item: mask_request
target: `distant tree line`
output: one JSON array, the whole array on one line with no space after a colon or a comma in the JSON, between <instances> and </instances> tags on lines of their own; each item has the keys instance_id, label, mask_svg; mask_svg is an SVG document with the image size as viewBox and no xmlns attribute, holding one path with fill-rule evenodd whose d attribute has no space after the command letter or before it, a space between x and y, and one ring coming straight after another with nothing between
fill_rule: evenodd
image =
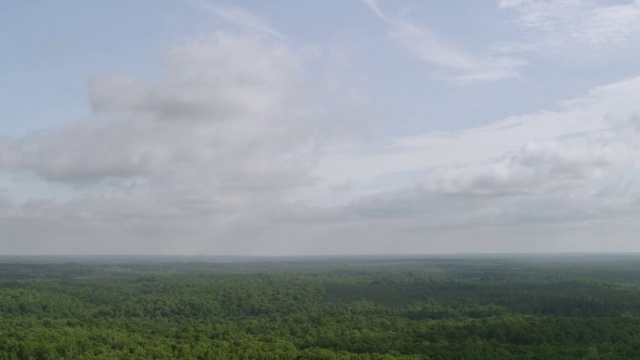
<instances>
[{"instance_id":1,"label":"distant tree line","mask_svg":"<svg viewBox=\"0 0 640 360\"><path fill-rule=\"evenodd\" d=\"M608 260L597 258L580 261L537 259L378 259L234 263L40 264L0 264L0 359L393 359L640 359L640 268L638 259Z\"/></svg>"}]
</instances>

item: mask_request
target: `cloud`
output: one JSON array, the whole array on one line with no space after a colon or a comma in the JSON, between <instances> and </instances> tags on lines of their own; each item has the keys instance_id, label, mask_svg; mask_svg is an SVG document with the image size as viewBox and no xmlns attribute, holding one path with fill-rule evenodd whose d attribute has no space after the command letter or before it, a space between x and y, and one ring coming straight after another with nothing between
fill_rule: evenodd
<instances>
[{"instance_id":1,"label":"cloud","mask_svg":"<svg viewBox=\"0 0 640 360\"><path fill-rule=\"evenodd\" d=\"M516 151L531 142L545 143L551 139L561 141L583 134L599 134L617 126L624 126L625 131L632 130L640 110L634 95L640 88L640 78L634 78L592 89L584 97L561 102L558 110L509 117L485 126L452 133L428 133L397 138L393 142L379 145L381 150L374 154L364 153L356 148L345 153L342 149L329 153L313 171L326 184L333 186L349 183L373 182L378 178L392 174L414 176L418 172L449 165L455 166L485 162L489 159L498 159Z\"/></svg>"},{"instance_id":2,"label":"cloud","mask_svg":"<svg viewBox=\"0 0 640 360\"><path fill-rule=\"evenodd\" d=\"M490 82L498 81L511 78L515 78L519 77L519 73L513 69L504 69L500 70L490 70L485 72L475 73L468 75L457 76L449 78L448 81L453 84L463 86L468 85L472 85L477 83Z\"/></svg>"},{"instance_id":3,"label":"cloud","mask_svg":"<svg viewBox=\"0 0 640 360\"><path fill-rule=\"evenodd\" d=\"M534 50L558 53L574 53L579 51L582 57L586 49L592 55L597 55L606 50L625 50L629 45L633 45L640 35L640 2L632 1L621 4L612 4L594 0L581 1L563 0L559 1L541 0L502 0L499 4L500 8L517 12L518 16L515 22L524 29L540 32L543 36L537 36L535 40L513 44L510 49L517 51L526 50Z\"/></svg>"},{"instance_id":4,"label":"cloud","mask_svg":"<svg viewBox=\"0 0 640 360\"><path fill-rule=\"evenodd\" d=\"M389 19L380 8L376 0L363 0L364 3L371 8L372 11L382 20L389 23L391 22Z\"/></svg>"},{"instance_id":5,"label":"cloud","mask_svg":"<svg viewBox=\"0 0 640 360\"><path fill-rule=\"evenodd\" d=\"M390 25L390 36L402 47L417 59L449 73L444 79L451 84L462 86L498 81L519 76L517 68L527 64L524 61L507 57L477 56L444 39L426 26L417 24L402 17L389 17L381 9L375 0L363 0L368 7L380 18Z\"/></svg>"},{"instance_id":6,"label":"cloud","mask_svg":"<svg viewBox=\"0 0 640 360\"><path fill-rule=\"evenodd\" d=\"M608 170L614 170L633 165L630 157L636 149L631 142L620 144L620 136L607 133L606 135L599 134L567 139L555 139L539 142L531 142L514 151L509 152L493 162L477 166L471 166L460 169L454 168L439 169L425 181L425 188L438 193L500 196L515 194L548 194L573 188L586 183L592 184L605 175Z\"/></svg>"},{"instance_id":7,"label":"cloud","mask_svg":"<svg viewBox=\"0 0 640 360\"><path fill-rule=\"evenodd\" d=\"M238 7L226 7L213 5L205 1L190 0L190 3L213 14L214 15L231 23L254 31L280 39L285 39L284 35L274 29L268 21L250 12Z\"/></svg>"},{"instance_id":8,"label":"cloud","mask_svg":"<svg viewBox=\"0 0 640 360\"><path fill-rule=\"evenodd\" d=\"M265 46L259 36L244 36L240 37L220 32L185 41L169 50L166 59L169 73L167 77L154 83L145 83L128 75L116 75L92 79L89 85L91 103L96 112L131 111L146 113L155 116L160 120L180 120L199 119L205 121L220 121L225 119L271 112L284 101L300 66L299 59L282 45Z\"/></svg>"},{"instance_id":9,"label":"cloud","mask_svg":"<svg viewBox=\"0 0 640 360\"><path fill-rule=\"evenodd\" d=\"M636 95L640 90L640 77L594 88L578 98L561 102L553 109L499 119L487 125L456 132L432 132L392 138L367 136L375 103L361 101L370 94L349 82L347 71L334 73L337 79L327 86L325 62L332 55L319 45L313 49L313 64L308 64L309 48L298 49L253 23L247 32L216 32L184 39L166 50L164 73L148 80L127 73L98 75L89 80L86 91L93 111L85 120L14 137L0 137L0 221L4 253L43 253L250 254L259 255L308 254L540 251L640 250L635 239L640 201L639 161L640 111ZM385 23L392 37L423 62L438 69L449 83L463 85L517 77L518 59L474 55L441 38L429 28L384 13L374 0L366 2ZM19 181L34 187L35 196L18 195ZM243 23L243 12L225 8L238 24Z\"/></svg>"},{"instance_id":10,"label":"cloud","mask_svg":"<svg viewBox=\"0 0 640 360\"><path fill-rule=\"evenodd\" d=\"M177 253L245 253L258 249L273 251L275 244L260 248L254 240L262 233L269 233L267 241L276 244L280 240L274 235L287 232L265 221L265 215L277 208L287 193L316 181L309 172L328 145L358 137L367 130L359 120L359 112L344 101L354 88L326 88L314 73L305 68L304 49L298 51L270 37L223 32L214 33L185 39L169 48L165 56L165 73L154 79L144 80L129 74L113 74L92 77L87 87L93 114L84 120L15 137L0 137L0 171L8 177L0 185L5 196L0 203L0 223L5 239L20 239L4 243L6 253ZM16 191L22 178L41 190L38 196L28 196ZM65 186L70 192L60 193L58 186Z\"/></svg>"},{"instance_id":11,"label":"cloud","mask_svg":"<svg viewBox=\"0 0 640 360\"><path fill-rule=\"evenodd\" d=\"M6 168L33 172L47 180L75 183L99 182L109 178L127 178L170 173L181 167L196 166L225 167L228 158L233 157L242 174L271 172L258 162L268 160L274 146L280 150L289 149L298 141L294 138L283 138L282 127L286 121L304 121L309 117L293 115L294 107L288 106L303 96L296 85L301 60L283 45L269 44L255 36L234 36L222 32L177 44L167 53L167 76L154 81L143 81L126 74L97 77L89 82L89 96L96 118L55 129L39 131L17 139L0 139L0 165Z\"/></svg>"},{"instance_id":12,"label":"cloud","mask_svg":"<svg viewBox=\"0 0 640 360\"><path fill-rule=\"evenodd\" d=\"M583 229L607 228L617 223L616 237L622 245L632 232L634 214L640 214L640 162L636 159L640 149L640 134L637 130L639 107L633 96L640 88L640 77L593 89L581 98L562 102L557 110L513 117L485 126L456 133L430 133L397 139L373 154L353 149L349 152L331 153L313 171L328 190L324 199L309 196L308 201L330 214L339 214L345 228L357 229L365 223L373 232L394 229L398 237L416 240L420 233L431 240L424 239L423 246L444 249L448 247L433 239L455 239L468 247L481 231L501 237L513 229L535 228L534 233L518 235L522 242L515 248L532 250L526 241L544 241L546 250L555 248L542 235L576 241L572 233L584 234ZM592 249L603 251L608 247L593 242ZM306 199L302 192L296 201ZM494 240L481 238L489 243Z\"/></svg>"}]
</instances>

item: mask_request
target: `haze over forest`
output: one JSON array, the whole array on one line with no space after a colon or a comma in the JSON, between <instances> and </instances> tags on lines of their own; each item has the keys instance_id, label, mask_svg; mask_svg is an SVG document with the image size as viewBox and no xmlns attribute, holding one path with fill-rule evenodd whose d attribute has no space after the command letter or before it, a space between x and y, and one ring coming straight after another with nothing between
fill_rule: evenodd
<instances>
[{"instance_id":1,"label":"haze over forest","mask_svg":"<svg viewBox=\"0 0 640 360\"><path fill-rule=\"evenodd\" d=\"M160 0L84 2L64 0L53 2L7 2L0 13L0 205L0 255L76 254L269 255L567 252L639 252L640 210L639 152L640 148L640 72L640 0L358 1L250 1Z\"/></svg>"}]
</instances>

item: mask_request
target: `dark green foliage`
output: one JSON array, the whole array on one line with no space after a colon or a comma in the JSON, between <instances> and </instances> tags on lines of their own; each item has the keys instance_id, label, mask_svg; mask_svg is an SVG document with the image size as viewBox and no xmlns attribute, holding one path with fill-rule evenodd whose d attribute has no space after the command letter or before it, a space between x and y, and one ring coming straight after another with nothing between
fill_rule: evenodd
<instances>
[{"instance_id":1,"label":"dark green foliage","mask_svg":"<svg viewBox=\"0 0 640 360\"><path fill-rule=\"evenodd\" d=\"M640 257L592 257L516 258L474 259L349 259L213 262L157 262L146 260L136 262L36 263L0 263L0 359L456 359L640 359Z\"/></svg>"}]
</instances>

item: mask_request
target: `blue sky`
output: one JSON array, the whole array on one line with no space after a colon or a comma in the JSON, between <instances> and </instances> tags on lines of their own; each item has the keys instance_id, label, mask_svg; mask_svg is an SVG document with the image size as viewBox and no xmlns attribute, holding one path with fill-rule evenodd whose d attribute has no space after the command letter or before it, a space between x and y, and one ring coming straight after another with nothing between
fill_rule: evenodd
<instances>
[{"instance_id":1,"label":"blue sky","mask_svg":"<svg viewBox=\"0 0 640 360\"><path fill-rule=\"evenodd\" d=\"M640 84L636 61L640 52L640 1L506 0L483 2L353 0L349 1L188 1L35 2L8 4L0 15L0 220L3 254L234 254L261 255L328 254L640 251L634 239L639 212L638 149L640 103L636 99Z\"/></svg>"}]
</instances>

